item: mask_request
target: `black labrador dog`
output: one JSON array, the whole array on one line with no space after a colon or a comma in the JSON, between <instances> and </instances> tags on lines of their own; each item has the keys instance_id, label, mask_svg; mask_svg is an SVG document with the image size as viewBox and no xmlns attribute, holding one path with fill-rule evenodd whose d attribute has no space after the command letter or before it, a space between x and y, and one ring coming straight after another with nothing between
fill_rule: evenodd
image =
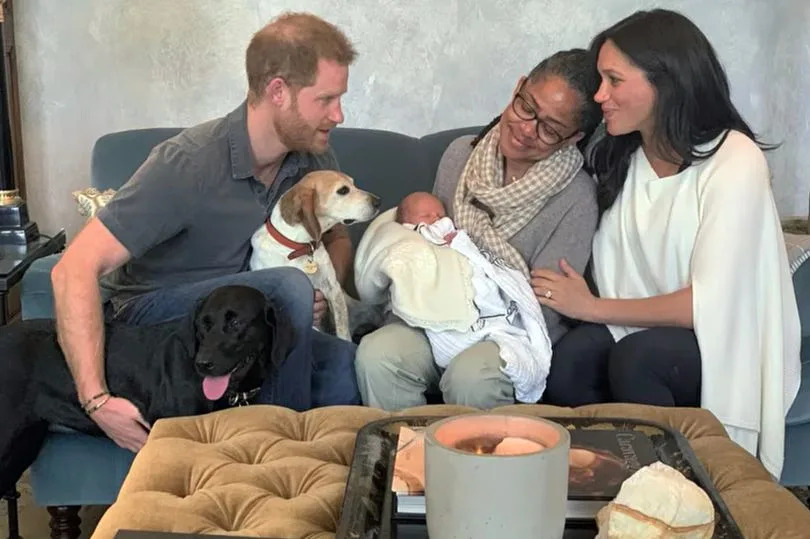
<instances>
[{"instance_id":1,"label":"black labrador dog","mask_svg":"<svg viewBox=\"0 0 810 539\"><path fill-rule=\"evenodd\" d=\"M199 302L190 317L153 326L136 326L113 323L106 324L106 380L111 394L129 399L151 425L158 418L203 414L229 405L246 404L278 366L285 360L294 337L290 322L269 303L260 291L246 286L226 286L215 290ZM0 328L0 493L8 492L36 457L50 425L61 425L85 433L104 434L81 407L71 374L57 340L54 320L30 320Z\"/></svg>"}]
</instances>

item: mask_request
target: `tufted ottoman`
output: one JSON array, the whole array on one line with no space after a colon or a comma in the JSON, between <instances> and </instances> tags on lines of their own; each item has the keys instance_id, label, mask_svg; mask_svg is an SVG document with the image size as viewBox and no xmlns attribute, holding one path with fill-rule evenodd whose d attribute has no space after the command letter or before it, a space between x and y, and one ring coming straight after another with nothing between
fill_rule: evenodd
<instances>
[{"instance_id":1,"label":"tufted ottoman","mask_svg":"<svg viewBox=\"0 0 810 539\"><path fill-rule=\"evenodd\" d=\"M331 407L300 413L273 406L250 406L194 417L157 421L144 448L136 457L115 504L105 514L92 537L96 539L112 539L120 528L263 537L320 539L334 537L357 431L369 422L393 415L446 415L476 411L471 408L452 406L425 406L393 414L365 407ZM544 416L629 417L657 422L678 429L686 436L714 482L746 538L810 538L810 513L792 494L775 483L758 461L728 439L720 423L709 412L699 409L667 408L622 404L604 404L571 409L540 405L509 406L496 409Z\"/></svg>"}]
</instances>

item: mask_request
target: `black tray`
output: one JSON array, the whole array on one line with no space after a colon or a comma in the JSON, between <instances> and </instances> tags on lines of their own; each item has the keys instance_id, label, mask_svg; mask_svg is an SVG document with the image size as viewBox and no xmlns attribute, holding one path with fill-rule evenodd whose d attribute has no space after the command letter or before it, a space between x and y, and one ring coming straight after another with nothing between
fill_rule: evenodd
<instances>
[{"instance_id":1,"label":"black tray","mask_svg":"<svg viewBox=\"0 0 810 539\"><path fill-rule=\"evenodd\" d=\"M336 535L337 539L382 538L415 539L428 537L424 519L392 522L391 472L400 426L425 426L445 416L409 416L383 419L367 424L358 433L351 467L344 494L341 516ZM704 468L681 433L657 423L623 418L546 417L567 428L578 427L628 429L644 433L652 442L659 460L683 473L685 477L699 485L709 496L714 505L716 516L714 539L737 539L743 536ZM566 521L565 539L593 538L597 529L594 521Z\"/></svg>"}]
</instances>

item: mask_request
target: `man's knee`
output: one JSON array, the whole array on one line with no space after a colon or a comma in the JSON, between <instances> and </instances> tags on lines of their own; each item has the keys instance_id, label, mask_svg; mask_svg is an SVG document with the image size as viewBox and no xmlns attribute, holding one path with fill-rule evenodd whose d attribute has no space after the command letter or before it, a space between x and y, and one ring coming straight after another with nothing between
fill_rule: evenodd
<instances>
[{"instance_id":1,"label":"man's knee","mask_svg":"<svg viewBox=\"0 0 810 539\"><path fill-rule=\"evenodd\" d=\"M246 281L245 285L252 285L262 290L269 295L277 295L289 298L306 298L308 302L314 295L314 289L312 283L304 272L296 268L290 267L277 267L240 273Z\"/></svg>"},{"instance_id":2,"label":"man's knee","mask_svg":"<svg viewBox=\"0 0 810 539\"><path fill-rule=\"evenodd\" d=\"M246 286L252 286L260 290L274 303L280 305L291 319L294 325L311 326L314 297L314 289L311 282L305 273L295 267L278 267L240 273L243 279L242 283Z\"/></svg>"},{"instance_id":3,"label":"man's knee","mask_svg":"<svg viewBox=\"0 0 810 539\"><path fill-rule=\"evenodd\" d=\"M440 385L446 404L458 404L488 409L496 406L514 403L514 392L513 387L507 376L501 370L501 359L497 345L490 341L484 341L473 346L452 360L441 379Z\"/></svg>"}]
</instances>

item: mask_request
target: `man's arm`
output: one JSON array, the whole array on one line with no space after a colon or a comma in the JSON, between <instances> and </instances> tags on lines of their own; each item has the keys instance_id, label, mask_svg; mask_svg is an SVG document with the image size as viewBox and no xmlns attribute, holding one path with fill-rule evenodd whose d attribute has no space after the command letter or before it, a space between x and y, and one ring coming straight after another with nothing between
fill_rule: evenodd
<instances>
[{"instance_id":1,"label":"man's arm","mask_svg":"<svg viewBox=\"0 0 810 539\"><path fill-rule=\"evenodd\" d=\"M84 402L99 393L107 390L104 375L103 355L104 347L104 328L98 279L124 263L130 258L129 252L108 230L98 219L91 219L69 246L51 273L59 343L65 354L68 365L75 380L80 401Z\"/></svg>"},{"instance_id":2,"label":"man's arm","mask_svg":"<svg viewBox=\"0 0 810 539\"><path fill-rule=\"evenodd\" d=\"M196 181L201 176L195 165L177 144L165 143L156 147L130 179L73 240L51 274L56 311L58 338L75 382L81 404L107 391L104 368L105 336L100 292L98 283L99 277L112 271L130 259L138 257L179 232L186 226L199 194ZM136 451L145 443L148 426L134 405L126 399L113 396L108 401L106 395L89 403L88 411L101 404L90 416L108 436L120 446ZM176 206L182 201L185 211L177 211Z\"/></svg>"},{"instance_id":3,"label":"man's arm","mask_svg":"<svg viewBox=\"0 0 810 539\"><path fill-rule=\"evenodd\" d=\"M85 403L108 390L105 379L104 362L105 336L98 278L125 263L130 257L130 253L97 218L92 218L71 243L51 273L57 324L58 339L75 382L80 403ZM137 452L145 441L148 427L133 404L121 399L110 399L91 416L108 436L121 446ZM93 403L100 404L104 399L95 399Z\"/></svg>"}]
</instances>

